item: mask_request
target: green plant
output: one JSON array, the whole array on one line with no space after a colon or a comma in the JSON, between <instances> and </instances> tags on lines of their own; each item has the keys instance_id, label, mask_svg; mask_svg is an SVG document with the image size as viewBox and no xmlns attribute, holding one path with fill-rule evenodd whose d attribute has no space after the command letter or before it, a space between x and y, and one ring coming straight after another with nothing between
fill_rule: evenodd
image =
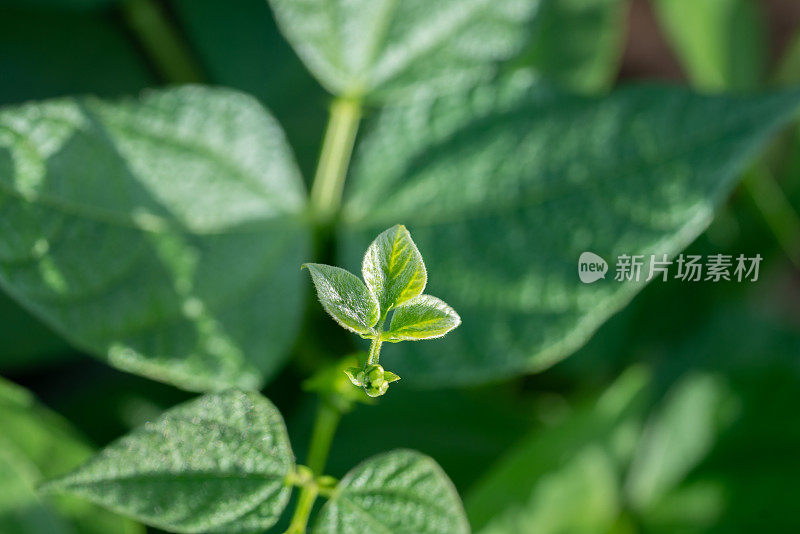
<instances>
[{"instance_id":1,"label":"green plant","mask_svg":"<svg viewBox=\"0 0 800 534\"><path fill-rule=\"evenodd\" d=\"M671 85L641 84L610 90L620 53L625 3L619 0L440 0L270 0L279 29L312 75L332 96L319 158L307 189L295 153L303 150L289 121L277 121L258 99L236 90L202 86L201 64L212 63L215 39L196 47L210 56L197 63L152 0L130 0L120 10L166 80L196 84L148 91L135 98L64 97L0 109L0 288L75 347L115 367L204 395L167 411L89 458L87 446L54 458L30 444L73 443L35 409L30 399L0 404L0 415L12 412L15 443L0 441L0 481L12 480L26 509L41 510L50 530L65 530L48 502L82 526L93 513L104 529L137 530L136 524L92 510L76 496L160 528L180 532L249 532L276 526L298 487L288 533L304 533L319 496L327 499L314 522L316 533L396 532L446 534L470 531L458 494L438 463L421 453L402 450L372 456L337 481L325 473L328 455L341 418L359 403L374 404L402 374L404 386L438 388L499 382L548 368L579 349L600 326L644 288L645 282L580 284L574 262L586 250L609 259L625 254L676 255L704 232L751 162L779 129L793 121L800 99L798 89L747 95L705 95ZM613 525L626 498L637 512L659 504L709 449L718 400L727 392L714 378L697 374L652 423L634 462L624 450L642 385L635 370L592 407L567 420L566 429L538 434L481 480L468 499L472 525L509 533L532 521L545 523L563 495L579 495L553 525L580 530L585 502L594 527ZM297 463L281 413L259 391L291 361L303 372L305 388L320 397L305 466ZM702 88L749 87L745 80L758 73L760 52L751 49L746 62L718 65L714 55L700 54L692 74L707 76ZM307 260L319 301L336 323L370 341L369 352L324 330L329 322L305 297L309 287L297 266ZM435 277L435 289L465 317L464 326L434 343L400 343L444 336L462 323L460 315L438 298L426 294L427 268L402 221L410 224ZM402 427L398 416L358 427L358 440ZM684 35L680 12L658 1L677 38ZM786 199L773 224L791 230L796 216ZM684 457L661 465L660 445L673 440ZM274 76L304 109L314 98L294 95L292 76ZM173 7L191 19L201 3L175 1ZM687 413L703 428L683 442ZM691 33L710 48L719 32ZM616 486L626 465L635 467L624 489ZM796 255L796 230L781 239ZM351 270L321 264L336 256ZM36 513L20 518L23 531L36 521ZM352 272L365 247L360 279ZM219 54L222 63L247 54ZM31 489L47 478L41 494Z\"/></svg>"},{"instance_id":2,"label":"green plant","mask_svg":"<svg viewBox=\"0 0 800 534\"><path fill-rule=\"evenodd\" d=\"M401 225L396 225L380 234L370 245L365 254L362 265L362 275L366 284L346 270L322 264L303 264L310 271L316 287L318 298L327 312L343 327L371 340L370 350L362 367L350 367L344 371L354 385L362 387L369 396L374 397L385 394L390 383L401 379L394 373L383 369L379 362L382 343L439 338L458 326L462 322L455 310L436 297L422 294L427 282L427 274L422 257L406 228ZM388 329L384 330L389 312L393 312Z\"/></svg>"},{"instance_id":3,"label":"green plant","mask_svg":"<svg viewBox=\"0 0 800 534\"><path fill-rule=\"evenodd\" d=\"M317 495L330 499L322 509L314 531L321 533L378 531L439 532L469 532L461 501L447 476L431 458L412 450L396 450L364 461L339 481L322 473L338 418L360 399L342 379L340 364L318 374L308 385L325 396L310 447L308 466L296 465L284 422L276 408L261 395L233 390L206 396L178 407L109 446L73 472L47 483L43 490L81 497L143 522L176 532L247 532L269 528L277 522L288 503L293 485L302 488L288 533L304 533ZM405 227L399 224L378 235L365 254L362 271L366 284L345 269L319 264L303 264L311 273L321 304L340 325L372 341L362 367L349 367L342 372L370 397L382 396L399 377L378 365L381 343L442 337L461 322L454 310L437 298L422 294L428 279L423 260ZM394 312L388 330L382 329L389 312Z\"/></svg>"}]
</instances>

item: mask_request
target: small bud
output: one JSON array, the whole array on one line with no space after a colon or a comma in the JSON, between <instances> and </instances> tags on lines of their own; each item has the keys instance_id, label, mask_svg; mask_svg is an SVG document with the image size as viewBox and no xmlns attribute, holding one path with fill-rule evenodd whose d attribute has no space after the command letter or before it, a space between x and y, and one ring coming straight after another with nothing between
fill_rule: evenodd
<instances>
[{"instance_id":1,"label":"small bud","mask_svg":"<svg viewBox=\"0 0 800 534\"><path fill-rule=\"evenodd\" d=\"M379 365L370 365L365 371L365 372L370 383L375 384L380 384L384 379L384 369Z\"/></svg>"}]
</instances>

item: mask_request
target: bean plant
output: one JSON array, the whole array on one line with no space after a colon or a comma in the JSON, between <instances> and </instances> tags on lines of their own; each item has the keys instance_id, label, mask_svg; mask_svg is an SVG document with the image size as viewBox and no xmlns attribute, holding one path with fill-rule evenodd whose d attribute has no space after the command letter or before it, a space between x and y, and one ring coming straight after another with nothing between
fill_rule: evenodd
<instances>
[{"instance_id":1,"label":"bean plant","mask_svg":"<svg viewBox=\"0 0 800 534\"><path fill-rule=\"evenodd\" d=\"M788 89L745 94L707 94L674 85L653 83L612 86L614 59L605 39L590 40L601 53L572 73L570 62L542 59L543 50L561 48L561 36L533 37L532 28L552 28L552 10L533 0L268 0L278 28L303 65L330 97L318 161L307 187L284 128L257 98L240 91L198 83L178 84L119 99L72 95L0 108L0 288L74 347L118 369L201 395L154 417L95 453L75 439L62 420L38 408L29 393L0 380L0 453L0 474L20 483L6 492L35 508L45 499L86 532L141 532L136 522L176 533L251 533L286 526L286 534L444 534L533 532L526 510L537 505L514 476L537 468L539 441L498 467L474 491L468 516L452 481L432 457L403 447L368 457L337 480L326 468L340 420L356 408L368 410L400 388L451 392L454 387L491 385L547 369L573 353L644 288L647 281L581 283L574 269L584 251L605 259L626 255L676 256L703 233L757 155L797 114L800 90ZM261 393L292 361L303 374L306 394L313 395L317 409L310 435L292 435L293 443L308 443L308 456L298 461L281 412ZM633 367L586 416L598 428L620 424L636 406L644 375ZM723 397L724 387L703 377L685 383L664 413L683 415L681 399ZM166 55L144 39L176 81L194 81L196 70L168 38ZM630 487L642 488L641 510L659 493L643 474L662 450L655 446L635 462ZM122 14L144 33L141 15L151 2L125 2ZM322 309L352 337L328 337L331 323L313 303L307 270ZM617 465L600 452L600 483L614 485ZM23 517L55 533L59 519ZM34 454L41 473L17 467ZM552 448L568 450L570 433ZM497 500L507 498L511 505L498 512ZM579 459L597 460L594 448Z\"/></svg>"}]
</instances>

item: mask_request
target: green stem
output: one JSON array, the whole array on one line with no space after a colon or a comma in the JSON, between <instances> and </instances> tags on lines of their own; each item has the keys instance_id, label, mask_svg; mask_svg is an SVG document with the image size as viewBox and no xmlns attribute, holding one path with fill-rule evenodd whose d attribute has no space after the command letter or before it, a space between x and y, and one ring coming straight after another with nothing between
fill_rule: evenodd
<instances>
[{"instance_id":1,"label":"green stem","mask_svg":"<svg viewBox=\"0 0 800 534\"><path fill-rule=\"evenodd\" d=\"M341 418L341 413L331 404L321 399L313 427L307 462L315 478L322 476L335 432ZM319 487L316 480L303 485L291 522L286 534L305 534L308 522L315 501L319 493Z\"/></svg>"},{"instance_id":2,"label":"green stem","mask_svg":"<svg viewBox=\"0 0 800 534\"><path fill-rule=\"evenodd\" d=\"M764 164L760 163L746 175L743 184L780 245L794 266L800 269L800 219L777 182Z\"/></svg>"},{"instance_id":3,"label":"green stem","mask_svg":"<svg viewBox=\"0 0 800 534\"><path fill-rule=\"evenodd\" d=\"M170 23L162 8L156 0L127 0L121 4L121 14L130 28L137 36L141 45L154 65L160 76L169 83L198 83L203 81L201 70L193 59L191 54L176 28Z\"/></svg>"},{"instance_id":4,"label":"green stem","mask_svg":"<svg viewBox=\"0 0 800 534\"><path fill-rule=\"evenodd\" d=\"M319 161L310 196L311 205L314 213L323 224L329 222L337 212L340 205L343 188L361 115L361 103L359 99L339 97L333 101L330 111L330 116L323 143Z\"/></svg>"},{"instance_id":5,"label":"green stem","mask_svg":"<svg viewBox=\"0 0 800 534\"><path fill-rule=\"evenodd\" d=\"M301 491L293 517L289 527L284 534L305 534L310 514L313 508L314 503L318 494L318 488L316 484L312 482L304 486Z\"/></svg>"},{"instance_id":6,"label":"green stem","mask_svg":"<svg viewBox=\"0 0 800 534\"><path fill-rule=\"evenodd\" d=\"M308 466L316 477L322 476L326 463L331 444L342 415L333 405L321 399L314 425L307 461Z\"/></svg>"},{"instance_id":7,"label":"green stem","mask_svg":"<svg viewBox=\"0 0 800 534\"><path fill-rule=\"evenodd\" d=\"M372 344L371 342L368 358L366 364L367 366L377 364L379 363L379 357L382 341L380 338L380 332L376 337L372 339Z\"/></svg>"}]
</instances>

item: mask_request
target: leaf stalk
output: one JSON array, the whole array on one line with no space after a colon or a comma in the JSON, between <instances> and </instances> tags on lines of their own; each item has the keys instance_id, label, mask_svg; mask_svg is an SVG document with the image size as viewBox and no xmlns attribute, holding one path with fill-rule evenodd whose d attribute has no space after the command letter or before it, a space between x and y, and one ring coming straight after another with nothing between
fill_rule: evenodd
<instances>
[{"instance_id":1,"label":"leaf stalk","mask_svg":"<svg viewBox=\"0 0 800 534\"><path fill-rule=\"evenodd\" d=\"M320 223L326 224L331 221L339 209L345 181L362 112L361 99L342 97L337 97L331 105L329 120L324 137L320 157L310 195L310 201L312 212Z\"/></svg>"}]
</instances>

